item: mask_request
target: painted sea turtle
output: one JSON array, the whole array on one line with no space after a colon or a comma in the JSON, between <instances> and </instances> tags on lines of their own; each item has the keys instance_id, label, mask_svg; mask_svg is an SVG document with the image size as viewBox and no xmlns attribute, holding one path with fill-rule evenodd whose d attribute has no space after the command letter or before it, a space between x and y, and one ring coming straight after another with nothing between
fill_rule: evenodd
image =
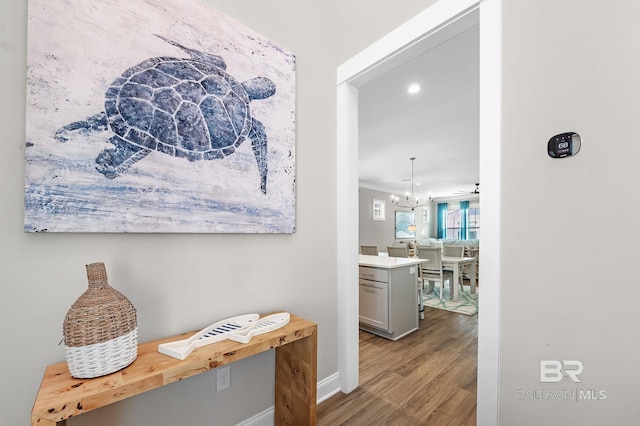
<instances>
[{"instance_id":1,"label":"painted sea turtle","mask_svg":"<svg viewBox=\"0 0 640 426\"><path fill-rule=\"evenodd\" d=\"M124 71L105 92L105 110L84 120L71 123L59 129L54 138L63 142L68 140L71 132L86 133L111 129L116 134L107 140L115 146L102 151L96 158L96 169L106 177L112 179L122 174L133 164L155 151L192 161L219 159L231 155L244 140L251 139L260 177L260 189L266 194L267 172L267 138L263 124L251 116L249 105L251 100L262 99L275 95L276 85L266 77L258 77L239 83L226 72L226 64L220 56L188 48L174 41L158 35L163 40L189 54L191 58L157 57L148 59Z\"/></svg>"}]
</instances>

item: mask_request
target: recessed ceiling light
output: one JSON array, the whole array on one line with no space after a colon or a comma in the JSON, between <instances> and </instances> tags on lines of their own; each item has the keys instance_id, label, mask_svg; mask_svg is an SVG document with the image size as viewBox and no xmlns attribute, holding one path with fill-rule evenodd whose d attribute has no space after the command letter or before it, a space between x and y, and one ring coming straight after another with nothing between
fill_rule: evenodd
<instances>
[{"instance_id":1,"label":"recessed ceiling light","mask_svg":"<svg viewBox=\"0 0 640 426\"><path fill-rule=\"evenodd\" d=\"M411 84L408 88L408 93L413 94L417 93L419 92L421 88L419 84Z\"/></svg>"}]
</instances>

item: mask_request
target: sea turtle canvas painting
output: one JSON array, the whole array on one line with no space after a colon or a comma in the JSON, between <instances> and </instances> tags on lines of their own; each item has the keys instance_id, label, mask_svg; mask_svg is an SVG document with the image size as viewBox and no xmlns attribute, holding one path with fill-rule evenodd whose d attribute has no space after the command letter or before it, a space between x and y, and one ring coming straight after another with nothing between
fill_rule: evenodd
<instances>
[{"instance_id":1,"label":"sea turtle canvas painting","mask_svg":"<svg viewBox=\"0 0 640 426\"><path fill-rule=\"evenodd\" d=\"M25 232L111 232L290 233L295 231L295 55L202 2L190 2L188 8L178 0L157 3L138 0L122 3L29 0L27 127L25 182Z\"/></svg>"},{"instance_id":2,"label":"sea turtle canvas painting","mask_svg":"<svg viewBox=\"0 0 640 426\"><path fill-rule=\"evenodd\" d=\"M260 189L266 194L267 154L267 138L262 124L250 116L249 100L268 98L275 94L276 88L272 81L263 77L257 77L240 84L225 72L226 66L221 57L190 49L164 37L157 36L190 54L190 58L159 57L149 59L123 72L106 91L105 110L86 119L68 124L56 131L55 139L65 143L74 132L83 133L110 129L116 134L108 140L115 146L101 152L96 159L96 170L108 178L115 178L122 174L134 163L145 157L152 151L162 152L171 156L187 158L192 161L218 159L234 153L236 147L250 137L260 174Z\"/></svg>"}]
</instances>

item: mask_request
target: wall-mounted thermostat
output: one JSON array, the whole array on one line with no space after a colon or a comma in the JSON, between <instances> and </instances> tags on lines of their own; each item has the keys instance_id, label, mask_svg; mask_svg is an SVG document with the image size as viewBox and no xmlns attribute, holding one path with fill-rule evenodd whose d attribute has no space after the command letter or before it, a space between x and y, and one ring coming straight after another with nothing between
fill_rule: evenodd
<instances>
[{"instance_id":1,"label":"wall-mounted thermostat","mask_svg":"<svg viewBox=\"0 0 640 426\"><path fill-rule=\"evenodd\" d=\"M581 139L580 135L574 132L568 132L556 135L551 138L548 143L547 148L548 155L553 158L563 158L572 156L578 153L581 147Z\"/></svg>"}]
</instances>

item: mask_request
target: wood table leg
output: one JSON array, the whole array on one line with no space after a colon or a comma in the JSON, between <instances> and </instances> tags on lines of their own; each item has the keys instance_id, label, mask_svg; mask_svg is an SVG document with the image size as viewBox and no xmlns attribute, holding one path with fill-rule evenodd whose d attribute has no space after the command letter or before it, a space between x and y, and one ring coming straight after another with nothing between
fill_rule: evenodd
<instances>
[{"instance_id":1,"label":"wood table leg","mask_svg":"<svg viewBox=\"0 0 640 426\"><path fill-rule=\"evenodd\" d=\"M470 292L471 294L475 294L477 290L476 291L477 285L477 271L476 264L475 262L470 265Z\"/></svg>"},{"instance_id":2,"label":"wood table leg","mask_svg":"<svg viewBox=\"0 0 640 426\"><path fill-rule=\"evenodd\" d=\"M458 289L460 277L460 268L458 264L454 264L453 271L453 281L450 285L452 300L457 302L458 300L459 302L459 291Z\"/></svg>"},{"instance_id":3,"label":"wood table leg","mask_svg":"<svg viewBox=\"0 0 640 426\"><path fill-rule=\"evenodd\" d=\"M298 426L308 425L312 426L316 425L317 375L317 333L315 332L310 336L276 348L275 373L275 425L289 425Z\"/></svg>"}]
</instances>

